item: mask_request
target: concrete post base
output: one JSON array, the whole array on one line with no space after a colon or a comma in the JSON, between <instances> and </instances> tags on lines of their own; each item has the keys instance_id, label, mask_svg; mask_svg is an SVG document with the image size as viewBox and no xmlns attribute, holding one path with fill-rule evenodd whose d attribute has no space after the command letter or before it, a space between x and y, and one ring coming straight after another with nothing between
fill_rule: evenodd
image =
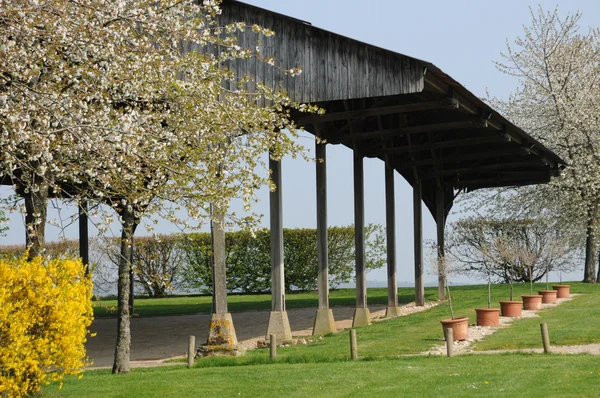
<instances>
[{"instance_id":1,"label":"concrete post base","mask_svg":"<svg viewBox=\"0 0 600 398\"><path fill-rule=\"evenodd\" d=\"M238 344L232 318L230 313L226 313L224 314L212 314L210 319L209 328L209 335L207 341L207 345L234 345Z\"/></svg>"},{"instance_id":2,"label":"concrete post base","mask_svg":"<svg viewBox=\"0 0 600 398\"><path fill-rule=\"evenodd\" d=\"M401 316L401 307L395 306L393 307L387 307L385 317L388 318L392 318Z\"/></svg>"},{"instance_id":3,"label":"concrete post base","mask_svg":"<svg viewBox=\"0 0 600 398\"><path fill-rule=\"evenodd\" d=\"M337 331L335 325L332 309L318 309L315 318L313 329L313 335L324 335L334 333Z\"/></svg>"},{"instance_id":4,"label":"concrete post base","mask_svg":"<svg viewBox=\"0 0 600 398\"><path fill-rule=\"evenodd\" d=\"M210 319L209 328L209 333L206 344L202 345L197 351L197 357L214 356L238 356L243 354L244 350L239 346L234 327L231 315L229 312L224 314L212 314Z\"/></svg>"},{"instance_id":5,"label":"concrete post base","mask_svg":"<svg viewBox=\"0 0 600 398\"><path fill-rule=\"evenodd\" d=\"M203 345L198 348L196 354L195 358L200 358L214 356L241 356L245 354L245 348L238 344L234 345Z\"/></svg>"},{"instance_id":6,"label":"concrete post base","mask_svg":"<svg viewBox=\"0 0 600 398\"><path fill-rule=\"evenodd\" d=\"M370 309L366 308L356 308L354 314L353 322L352 327L363 326L365 326L370 325L371 321Z\"/></svg>"},{"instance_id":7,"label":"concrete post base","mask_svg":"<svg viewBox=\"0 0 600 398\"><path fill-rule=\"evenodd\" d=\"M292 337L288 316L286 311L271 311L265 339L269 341L269 336L272 334L276 336L278 342L291 341Z\"/></svg>"}]
</instances>

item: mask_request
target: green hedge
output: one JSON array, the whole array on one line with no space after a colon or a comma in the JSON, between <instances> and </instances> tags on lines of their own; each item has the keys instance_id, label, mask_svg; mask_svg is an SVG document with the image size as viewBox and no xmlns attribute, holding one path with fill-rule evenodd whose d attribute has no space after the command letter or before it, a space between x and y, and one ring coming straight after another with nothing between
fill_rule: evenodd
<instances>
[{"instance_id":1,"label":"green hedge","mask_svg":"<svg viewBox=\"0 0 600 398\"><path fill-rule=\"evenodd\" d=\"M270 292L271 275L270 256L270 230L264 229L256 232L254 237L249 231L226 232L227 287L229 291L249 293ZM284 257L286 290L314 290L317 286L317 238L316 229L284 229ZM210 233L195 233L182 236L181 247L185 259L182 274L185 287L209 291L212 284ZM335 287L342 283L350 282L354 275L354 227L330 227L328 231L329 261L329 279L331 287ZM385 245L382 226L370 224L365 227L366 245L366 266L368 270L382 267L385 262Z\"/></svg>"},{"instance_id":2,"label":"green hedge","mask_svg":"<svg viewBox=\"0 0 600 398\"><path fill-rule=\"evenodd\" d=\"M135 286L151 297L161 297L174 291L193 290L210 293L212 281L210 233L193 233L134 237L133 263ZM248 231L226 232L227 287L230 292L259 293L269 292L271 285L270 235L268 228L256 232L254 236ZM314 290L317 286L317 229L284 229L284 257L286 290ZM340 284L353 281L355 260L354 251L354 226L330 227L328 231L329 261L329 285L334 288ZM117 237L97 241L95 246L97 261L93 271L96 282L106 285L115 285L120 242ZM382 267L385 263L385 240L382 225L370 224L365 227L366 247L366 266L368 270ZM78 241L70 240L46 244L46 254L51 257L78 256ZM0 246L0 257L16 257L25 252L24 245Z\"/></svg>"}]
</instances>

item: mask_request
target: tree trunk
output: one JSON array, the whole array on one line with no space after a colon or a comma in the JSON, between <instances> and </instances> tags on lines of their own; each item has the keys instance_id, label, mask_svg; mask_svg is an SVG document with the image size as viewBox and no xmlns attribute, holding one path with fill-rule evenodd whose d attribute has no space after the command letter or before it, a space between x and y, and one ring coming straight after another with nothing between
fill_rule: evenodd
<instances>
[{"instance_id":1,"label":"tree trunk","mask_svg":"<svg viewBox=\"0 0 600 398\"><path fill-rule=\"evenodd\" d=\"M128 272L129 276L130 283L129 288L129 313L134 314L134 273L133 267L134 261L134 250L135 250L134 246L133 237L137 223L134 222L134 225L132 229L131 238L129 241L130 249L129 256L130 254L130 264Z\"/></svg>"},{"instance_id":2,"label":"tree trunk","mask_svg":"<svg viewBox=\"0 0 600 398\"><path fill-rule=\"evenodd\" d=\"M585 256L584 277L583 282L589 283L593 283L596 281L595 268L597 248L596 235L598 212L598 204L594 203L592 207L588 211L587 228L586 245Z\"/></svg>"},{"instance_id":3,"label":"tree trunk","mask_svg":"<svg viewBox=\"0 0 600 398\"><path fill-rule=\"evenodd\" d=\"M34 173L32 181L30 182L28 192L23 194L25 202L26 214L25 218L26 228L26 243L29 250L28 260L30 260L42 254L45 242L45 228L47 217L48 183L43 178Z\"/></svg>"},{"instance_id":4,"label":"tree trunk","mask_svg":"<svg viewBox=\"0 0 600 398\"><path fill-rule=\"evenodd\" d=\"M135 228L135 218L133 212L126 209L122 211L122 229L121 248L118 272L118 312L117 339L115 351L114 362L112 370L112 374L127 373L130 371L130 348L131 344L130 321L130 290L131 288L129 271L131 267L131 257L133 233Z\"/></svg>"},{"instance_id":5,"label":"tree trunk","mask_svg":"<svg viewBox=\"0 0 600 398\"><path fill-rule=\"evenodd\" d=\"M596 282L600 281L600 254L599 252L598 259L598 273L596 278Z\"/></svg>"}]
</instances>

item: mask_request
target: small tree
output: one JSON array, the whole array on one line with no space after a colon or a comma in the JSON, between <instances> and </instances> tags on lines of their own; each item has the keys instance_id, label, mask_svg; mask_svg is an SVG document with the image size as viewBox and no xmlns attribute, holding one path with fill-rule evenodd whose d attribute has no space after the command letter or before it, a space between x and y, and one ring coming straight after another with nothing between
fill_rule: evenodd
<instances>
[{"instance_id":1,"label":"small tree","mask_svg":"<svg viewBox=\"0 0 600 398\"><path fill-rule=\"evenodd\" d=\"M494 243L498 249L498 252L500 260L507 269L508 279L510 286L510 291L509 300L513 301L513 284L515 272L516 269L528 270L528 276L530 284L530 292L532 295L533 273L532 268L536 259L534 254L529 247L521 245L509 235L498 238Z\"/></svg>"},{"instance_id":2,"label":"small tree","mask_svg":"<svg viewBox=\"0 0 600 398\"><path fill-rule=\"evenodd\" d=\"M136 238L133 243L132 254L132 265L136 286L140 286L148 297L164 297L180 286L183 275L183 255L180 249L181 237L177 235L157 235ZM121 258L120 247L120 240L115 238L102 238L103 244L98 246L98 250L101 250L103 257L108 260L111 264L100 264L100 271L104 274L118 267Z\"/></svg>"},{"instance_id":3,"label":"small tree","mask_svg":"<svg viewBox=\"0 0 600 398\"><path fill-rule=\"evenodd\" d=\"M454 263L452 261L454 260L447 251L445 256L440 256L438 251L439 247L435 241L428 241L427 245L429 249L426 253L426 262L429 266L429 273L443 279L442 280L444 285L445 298L440 300L447 300L448 302L451 318L454 319L454 315L450 290L448 280L449 276L461 272L457 270Z\"/></svg>"},{"instance_id":4,"label":"small tree","mask_svg":"<svg viewBox=\"0 0 600 398\"><path fill-rule=\"evenodd\" d=\"M573 269L572 258L574 250L569 241L558 233L555 225L543 219L511 220L489 220L477 217L460 220L452 225L449 231L448 251L457 261L458 271L469 275L478 276L507 283L518 282L535 282L551 271L567 271Z\"/></svg>"}]
</instances>

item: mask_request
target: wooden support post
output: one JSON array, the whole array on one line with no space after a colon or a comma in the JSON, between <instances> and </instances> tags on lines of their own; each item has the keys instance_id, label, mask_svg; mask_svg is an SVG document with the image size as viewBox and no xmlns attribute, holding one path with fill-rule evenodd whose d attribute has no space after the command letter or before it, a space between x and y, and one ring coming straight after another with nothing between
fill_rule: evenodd
<instances>
[{"instance_id":1,"label":"wooden support post","mask_svg":"<svg viewBox=\"0 0 600 398\"><path fill-rule=\"evenodd\" d=\"M84 201L79 204L79 250L83 265L85 266L85 274L88 275L90 271L89 264L89 242L88 223L87 206L87 202Z\"/></svg>"},{"instance_id":2,"label":"wooden support post","mask_svg":"<svg viewBox=\"0 0 600 398\"><path fill-rule=\"evenodd\" d=\"M277 338L275 334L271 334L269 335L270 345L270 357L271 359L275 359L276 358L277 346Z\"/></svg>"},{"instance_id":3,"label":"wooden support post","mask_svg":"<svg viewBox=\"0 0 600 398\"><path fill-rule=\"evenodd\" d=\"M449 357L453 357L454 355L454 344L453 333L453 329L449 328L445 328L445 335L447 351L447 356Z\"/></svg>"},{"instance_id":4,"label":"wooden support post","mask_svg":"<svg viewBox=\"0 0 600 398\"><path fill-rule=\"evenodd\" d=\"M284 254L283 243L282 191L282 185L281 162L272 158L270 153L269 162L269 167L271 171L271 178L275 185L275 190L270 193L270 227L271 249L271 281L272 309L267 329L267 336L274 334L282 341L288 341L292 339L291 330L285 306Z\"/></svg>"},{"instance_id":5,"label":"wooden support post","mask_svg":"<svg viewBox=\"0 0 600 398\"><path fill-rule=\"evenodd\" d=\"M187 364L188 368L193 366L194 365L195 353L196 349L195 348L195 336L191 335L189 337L188 347L187 358Z\"/></svg>"},{"instance_id":6,"label":"wooden support post","mask_svg":"<svg viewBox=\"0 0 600 398\"><path fill-rule=\"evenodd\" d=\"M370 325L371 320L370 313L367 306L366 271L365 262L365 245L364 222L364 181L363 158L355 149L354 154L354 215L355 221L354 225L355 229L355 262L356 296L356 307L353 320L353 327Z\"/></svg>"},{"instance_id":7,"label":"wooden support post","mask_svg":"<svg viewBox=\"0 0 600 398\"><path fill-rule=\"evenodd\" d=\"M396 269L396 239L395 216L395 195L394 172L392 161L390 156L386 156L385 167L385 185L386 207L386 232L387 254L387 262L388 306L386 316L391 317L399 316L398 305L398 295Z\"/></svg>"},{"instance_id":8,"label":"wooden support post","mask_svg":"<svg viewBox=\"0 0 600 398\"><path fill-rule=\"evenodd\" d=\"M424 293L423 270L422 229L422 198L421 185L419 181L415 181L413 188L414 237L415 287L415 300L417 306L424 306Z\"/></svg>"},{"instance_id":9,"label":"wooden support post","mask_svg":"<svg viewBox=\"0 0 600 398\"><path fill-rule=\"evenodd\" d=\"M315 151L317 160L316 165L316 192L317 230L318 270L318 278L317 282L318 290L318 307L313 328L313 335L323 335L335 332L335 324L332 311L329 307L328 266L328 243L327 200L326 156L326 143L317 138Z\"/></svg>"},{"instance_id":10,"label":"wooden support post","mask_svg":"<svg viewBox=\"0 0 600 398\"><path fill-rule=\"evenodd\" d=\"M269 167L271 171L271 178L276 187L274 191L270 192L270 227L271 249L272 306L272 311L285 311L285 296L284 273L283 231L282 212L282 194L281 161L274 160L270 156L269 161Z\"/></svg>"},{"instance_id":11,"label":"wooden support post","mask_svg":"<svg viewBox=\"0 0 600 398\"><path fill-rule=\"evenodd\" d=\"M212 310L213 314L224 314L228 313L228 309L226 285L226 266L225 243L224 216L222 213L213 214L213 219L211 222L213 265L212 269L213 275L213 306Z\"/></svg>"},{"instance_id":12,"label":"wooden support post","mask_svg":"<svg viewBox=\"0 0 600 398\"><path fill-rule=\"evenodd\" d=\"M364 216L364 182L363 159L361 155L354 151L354 211L355 243L355 265L356 287L356 308L367 308L366 287L365 251Z\"/></svg>"},{"instance_id":13,"label":"wooden support post","mask_svg":"<svg viewBox=\"0 0 600 398\"><path fill-rule=\"evenodd\" d=\"M214 355L218 352L223 355L236 355L240 354L236 333L231 315L228 311L226 280L225 235L224 224L224 215L221 210L217 212L211 204L212 222L211 220L212 254L213 292L213 298L211 316L209 326L209 333L206 345L200 347L199 353L203 356Z\"/></svg>"},{"instance_id":14,"label":"wooden support post","mask_svg":"<svg viewBox=\"0 0 600 398\"><path fill-rule=\"evenodd\" d=\"M329 309L328 284L328 232L327 209L327 188L326 165L326 144L323 142L316 142L316 156L317 160L316 167L317 221L317 238L318 260L318 277L319 309Z\"/></svg>"},{"instance_id":15,"label":"wooden support post","mask_svg":"<svg viewBox=\"0 0 600 398\"><path fill-rule=\"evenodd\" d=\"M357 341L356 330L354 329L350 329L349 336L350 334L350 345L351 359L353 360L357 360L358 358L357 345Z\"/></svg>"},{"instance_id":16,"label":"wooden support post","mask_svg":"<svg viewBox=\"0 0 600 398\"><path fill-rule=\"evenodd\" d=\"M542 337L544 353L546 353L546 354L551 352L549 338L547 323L542 323L540 325Z\"/></svg>"},{"instance_id":17,"label":"wooden support post","mask_svg":"<svg viewBox=\"0 0 600 398\"><path fill-rule=\"evenodd\" d=\"M438 187L436 191L436 216L437 238L437 248L438 270L438 296L439 300L446 300L446 290L445 286L446 282L447 264L445 260L445 239L444 235L445 229L445 209L444 192L443 187Z\"/></svg>"}]
</instances>

